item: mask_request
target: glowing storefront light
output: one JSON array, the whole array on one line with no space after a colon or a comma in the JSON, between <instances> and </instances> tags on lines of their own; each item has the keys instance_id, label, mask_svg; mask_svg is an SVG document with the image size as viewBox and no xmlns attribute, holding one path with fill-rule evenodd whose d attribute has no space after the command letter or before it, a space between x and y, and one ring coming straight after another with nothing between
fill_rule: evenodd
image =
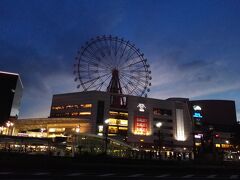
<instances>
[{"instance_id":1,"label":"glowing storefront light","mask_svg":"<svg viewBox=\"0 0 240 180\"><path fill-rule=\"evenodd\" d=\"M98 132L101 133L103 132L103 125L99 125L98 128Z\"/></svg>"},{"instance_id":2,"label":"glowing storefront light","mask_svg":"<svg viewBox=\"0 0 240 180\"><path fill-rule=\"evenodd\" d=\"M201 139L203 136L203 134L196 134L193 136L197 139Z\"/></svg>"},{"instance_id":3,"label":"glowing storefront light","mask_svg":"<svg viewBox=\"0 0 240 180\"><path fill-rule=\"evenodd\" d=\"M176 135L176 139L179 141L184 141L186 140L184 128L184 122L183 113L183 109L176 109L176 123L177 127L176 128L177 130Z\"/></svg>"},{"instance_id":4,"label":"glowing storefront light","mask_svg":"<svg viewBox=\"0 0 240 180\"><path fill-rule=\"evenodd\" d=\"M136 116L134 119L134 134L137 135L149 135L149 119L145 117L140 116Z\"/></svg>"}]
</instances>

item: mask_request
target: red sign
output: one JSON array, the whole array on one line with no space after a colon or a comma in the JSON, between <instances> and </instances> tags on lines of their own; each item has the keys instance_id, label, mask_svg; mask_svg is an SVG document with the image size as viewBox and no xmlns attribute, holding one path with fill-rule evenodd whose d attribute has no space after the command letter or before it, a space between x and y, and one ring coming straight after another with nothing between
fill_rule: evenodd
<instances>
[{"instance_id":1,"label":"red sign","mask_svg":"<svg viewBox=\"0 0 240 180\"><path fill-rule=\"evenodd\" d=\"M148 134L149 126L149 119L145 117L141 116L135 116L134 121L134 134L141 135L146 135Z\"/></svg>"}]
</instances>

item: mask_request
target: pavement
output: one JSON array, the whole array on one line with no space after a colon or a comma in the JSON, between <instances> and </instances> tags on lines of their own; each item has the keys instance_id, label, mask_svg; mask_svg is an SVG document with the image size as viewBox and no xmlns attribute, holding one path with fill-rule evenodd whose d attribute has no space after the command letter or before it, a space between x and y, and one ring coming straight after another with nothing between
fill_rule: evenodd
<instances>
[{"instance_id":1,"label":"pavement","mask_svg":"<svg viewBox=\"0 0 240 180\"><path fill-rule=\"evenodd\" d=\"M0 171L0 179L239 179L240 177L240 172L239 174L235 174L227 173L229 174L217 173L213 173L196 174L185 172L170 172L172 171L164 172L156 172L152 173L148 172L144 172L144 170L135 172L136 171L128 172L120 172L108 170L100 172L90 171L80 171L82 170L74 171L46 171L41 170L29 171L14 171L8 170L10 171Z\"/></svg>"},{"instance_id":2,"label":"pavement","mask_svg":"<svg viewBox=\"0 0 240 180\"><path fill-rule=\"evenodd\" d=\"M240 179L240 164L236 163L224 164L225 163L216 164L208 162L204 162L203 164L194 162L168 161L138 160L114 159L103 157L86 157L86 156L79 158L51 157L43 156L33 156L10 154L0 154L0 180L5 179L90 179L144 179Z\"/></svg>"}]
</instances>

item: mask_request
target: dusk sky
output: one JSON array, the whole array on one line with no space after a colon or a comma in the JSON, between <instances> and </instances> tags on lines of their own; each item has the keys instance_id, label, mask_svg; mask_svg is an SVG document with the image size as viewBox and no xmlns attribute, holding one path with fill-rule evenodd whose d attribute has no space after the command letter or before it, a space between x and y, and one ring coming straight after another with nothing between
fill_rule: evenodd
<instances>
[{"instance_id":1,"label":"dusk sky","mask_svg":"<svg viewBox=\"0 0 240 180\"><path fill-rule=\"evenodd\" d=\"M24 92L20 112L20 118L41 117L49 117L52 94L74 92L78 91L74 79L73 70L74 58L77 54L77 50L88 40L99 35L110 35L122 37L135 44L145 55L152 71L152 86L148 97L163 99L170 97L186 97L192 100L201 99L226 99L235 100L238 120L240 119L240 0L234 0L133 0L32 0L0 0L0 70L19 73L24 86Z\"/></svg>"}]
</instances>

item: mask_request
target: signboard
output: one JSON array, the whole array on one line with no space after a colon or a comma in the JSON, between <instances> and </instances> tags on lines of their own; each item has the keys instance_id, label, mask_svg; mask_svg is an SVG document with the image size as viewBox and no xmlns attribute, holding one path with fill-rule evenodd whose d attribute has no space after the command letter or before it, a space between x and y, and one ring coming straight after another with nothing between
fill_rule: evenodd
<instances>
[{"instance_id":1,"label":"signboard","mask_svg":"<svg viewBox=\"0 0 240 180\"><path fill-rule=\"evenodd\" d=\"M145 117L141 116L135 116L134 121L134 134L139 135L148 135L149 129L149 119Z\"/></svg>"},{"instance_id":2,"label":"signboard","mask_svg":"<svg viewBox=\"0 0 240 180\"><path fill-rule=\"evenodd\" d=\"M145 112L146 107L143 103L139 103L137 107L138 108L140 112Z\"/></svg>"},{"instance_id":3,"label":"signboard","mask_svg":"<svg viewBox=\"0 0 240 180\"><path fill-rule=\"evenodd\" d=\"M200 128L201 125L202 127L202 121L203 117L202 112L202 108L198 105L194 105L193 108L193 113L194 123L196 128Z\"/></svg>"}]
</instances>

